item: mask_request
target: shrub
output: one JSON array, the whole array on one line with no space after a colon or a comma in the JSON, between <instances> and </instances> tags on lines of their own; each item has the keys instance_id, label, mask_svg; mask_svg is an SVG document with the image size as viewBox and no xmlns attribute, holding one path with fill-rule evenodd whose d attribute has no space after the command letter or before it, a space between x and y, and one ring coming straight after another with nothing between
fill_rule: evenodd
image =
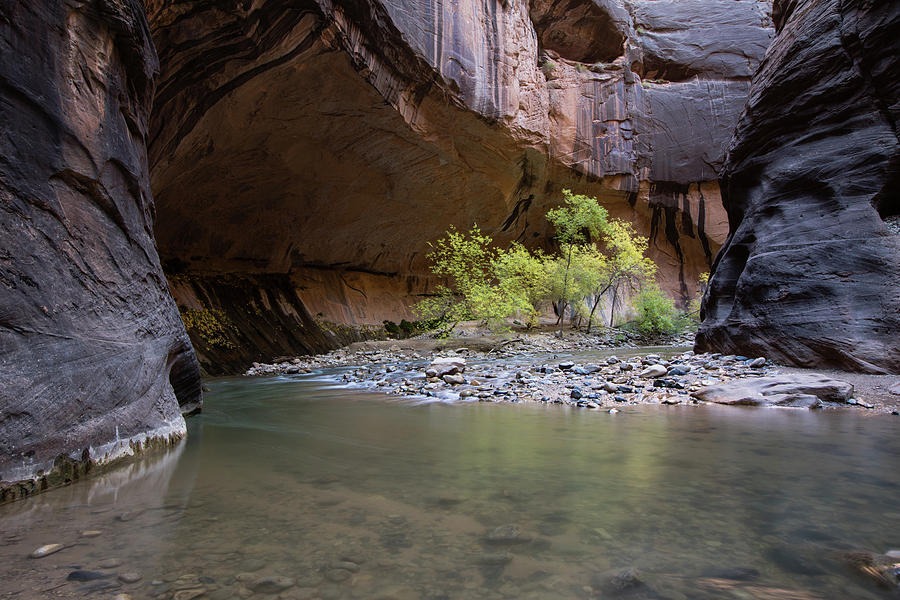
<instances>
[{"instance_id":1,"label":"shrub","mask_svg":"<svg viewBox=\"0 0 900 600\"><path fill-rule=\"evenodd\" d=\"M637 313L636 326L642 333L651 335L670 334L675 332L679 329L678 314L671 299L655 284L647 284L634 299L634 307Z\"/></svg>"}]
</instances>

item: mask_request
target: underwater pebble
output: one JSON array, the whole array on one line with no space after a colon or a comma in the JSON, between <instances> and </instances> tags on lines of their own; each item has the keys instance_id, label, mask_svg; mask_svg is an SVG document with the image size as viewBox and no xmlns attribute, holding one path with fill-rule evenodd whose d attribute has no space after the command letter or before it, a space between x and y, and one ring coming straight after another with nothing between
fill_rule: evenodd
<instances>
[{"instance_id":1,"label":"underwater pebble","mask_svg":"<svg viewBox=\"0 0 900 600\"><path fill-rule=\"evenodd\" d=\"M63 549L65 546L62 544L54 543L56 544L48 544L40 547L34 550L29 556L31 558L42 558L55 553Z\"/></svg>"}]
</instances>

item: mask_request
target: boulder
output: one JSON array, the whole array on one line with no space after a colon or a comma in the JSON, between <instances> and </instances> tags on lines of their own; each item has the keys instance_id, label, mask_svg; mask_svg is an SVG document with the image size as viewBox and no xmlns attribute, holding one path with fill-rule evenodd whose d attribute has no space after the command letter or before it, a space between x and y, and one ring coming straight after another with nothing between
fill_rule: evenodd
<instances>
[{"instance_id":1,"label":"boulder","mask_svg":"<svg viewBox=\"0 0 900 600\"><path fill-rule=\"evenodd\" d=\"M730 405L771 406L814 408L825 402L843 403L852 397L854 387L851 384L816 374L797 374L733 380L729 382L705 387L692 393L692 396L701 401Z\"/></svg>"},{"instance_id":2,"label":"boulder","mask_svg":"<svg viewBox=\"0 0 900 600\"><path fill-rule=\"evenodd\" d=\"M460 385L466 383L464 376L460 374L447 374L442 377L444 382L453 385Z\"/></svg>"},{"instance_id":3,"label":"boulder","mask_svg":"<svg viewBox=\"0 0 900 600\"><path fill-rule=\"evenodd\" d=\"M96 462L109 461L148 446L175 442L187 433L179 405L198 408L201 395L200 369L163 273L154 240L154 213L146 141L158 63L141 0L90 2L46 0L39 2L3 2L0 11L0 193L0 309L0 502L79 478Z\"/></svg>"},{"instance_id":4,"label":"boulder","mask_svg":"<svg viewBox=\"0 0 900 600\"><path fill-rule=\"evenodd\" d=\"M446 375L455 375L464 372L466 368L466 362L464 358L456 357L438 357L432 361L426 370L426 375L433 377L442 377Z\"/></svg>"},{"instance_id":5,"label":"boulder","mask_svg":"<svg viewBox=\"0 0 900 600\"><path fill-rule=\"evenodd\" d=\"M716 260L703 303L695 350L764 356L803 367L830 367L879 373L900 373L900 238L887 225L900 214L900 140L897 125L900 115L900 3L863 0L776 0L774 8L778 33L753 80L751 94L731 143L720 183L731 231Z\"/></svg>"},{"instance_id":6,"label":"boulder","mask_svg":"<svg viewBox=\"0 0 900 600\"><path fill-rule=\"evenodd\" d=\"M639 376L643 378L656 378L665 376L668 373L668 369L664 366L659 364L655 364L648 367L640 372Z\"/></svg>"}]
</instances>

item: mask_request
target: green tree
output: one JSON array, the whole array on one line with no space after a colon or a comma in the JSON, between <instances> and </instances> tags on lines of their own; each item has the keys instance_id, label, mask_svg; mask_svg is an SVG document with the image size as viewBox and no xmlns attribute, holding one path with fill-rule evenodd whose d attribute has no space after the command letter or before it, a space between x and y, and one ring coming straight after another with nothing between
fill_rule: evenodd
<instances>
[{"instance_id":1,"label":"green tree","mask_svg":"<svg viewBox=\"0 0 900 600\"><path fill-rule=\"evenodd\" d=\"M703 272L698 277L698 285L699 291L697 297L691 300L688 306L688 312L686 316L699 323L700 319L700 314L701 302L709 283L709 272Z\"/></svg>"},{"instance_id":2,"label":"green tree","mask_svg":"<svg viewBox=\"0 0 900 600\"><path fill-rule=\"evenodd\" d=\"M490 327L498 327L514 310L511 300L497 283L494 269L501 253L491 245L493 240L482 232L475 224L468 233L462 233L451 227L442 238L428 245L433 249L426 255L431 264L431 272L444 278L447 284L438 285L435 296L421 300L414 308L423 320L439 320L447 325L445 332L449 333L460 321L477 320Z\"/></svg>"},{"instance_id":3,"label":"green tree","mask_svg":"<svg viewBox=\"0 0 900 600\"><path fill-rule=\"evenodd\" d=\"M594 300L588 320L587 331L590 332L594 314L603 296L609 293L612 297L610 311L610 327L614 324L616 304L620 288L624 285L634 286L653 277L657 268L654 262L645 255L648 245L648 239L637 235L630 223L620 220L614 220L609 222L604 241L609 254L604 271L599 279L599 284L592 294Z\"/></svg>"},{"instance_id":4,"label":"green tree","mask_svg":"<svg viewBox=\"0 0 900 600\"><path fill-rule=\"evenodd\" d=\"M597 239L608 227L608 212L597 204L597 199L582 195L577 195L568 190L563 190L564 205L547 211L546 219L556 228L556 238L565 257L565 266L563 270L563 281L559 296L558 308L559 318L559 336L562 337L566 309L570 301L569 278L571 272L573 255L578 249L591 244L593 239Z\"/></svg>"},{"instance_id":5,"label":"green tree","mask_svg":"<svg viewBox=\"0 0 900 600\"><path fill-rule=\"evenodd\" d=\"M522 315L528 326L533 327L537 322L540 307L550 295L551 273L549 267L549 257L540 251L530 252L520 243L513 242L508 250L498 253L494 271L502 295L516 314Z\"/></svg>"}]
</instances>

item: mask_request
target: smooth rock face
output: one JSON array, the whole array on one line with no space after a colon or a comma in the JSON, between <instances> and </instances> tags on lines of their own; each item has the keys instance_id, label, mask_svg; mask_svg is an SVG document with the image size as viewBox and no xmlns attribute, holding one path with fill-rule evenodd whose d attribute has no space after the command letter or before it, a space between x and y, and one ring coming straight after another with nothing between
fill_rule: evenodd
<instances>
[{"instance_id":1,"label":"smooth rock face","mask_svg":"<svg viewBox=\"0 0 900 600\"><path fill-rule=\"evenodd\" d=\"M790 0L775 2L778 35L753 80L752 92L730 148L721 186L732 232L718 256L703 307L703 320L696 341L697 350L762 355L800 366L828 366L873 372L900 372L900 237L886 226L900 214L900 144L897 127L900 108L900 3L857 0Z\"/></svg>"},{"instance_id":2,"label":"smooth rock face","mask_svg":"<svg viewBox=\"0 0 900 600\"><path fill-rule=\"evenodd\" d=\"M185 426L178 404L200 400L199 369L161 270L152 235L153 204L150 192L145 138L157 61L140 2L134 0L89 3L59 0L43 2L2 2L0 10L0 228L0 501L81 476L92 461L116 458L154 440L165 442L184 436ZM31 480L43 469L42 480Z\"/></svg>"},{"instance_id":3,"label":"smooth rock face","mask_svg":"<svg viewBox=\"0 0 900 600\"><path fill-rule=\"evenodd\" d=\"M597 196L614 216L633 222L639 233L649 236L663 286L685 302L696 292L696 275L708 269L727 232L717 181L727 143L749 90L748 80L772 36L768 3L751 0L587 1L402 0L217 2L149 0L145 3L162 65L151 128L150 148L159 248L168 272L187 278L229 274L277 274L290 276L309 313L337 323L381 323L382 319L412 318L407 304L433 287L424 256L428 244L452 225L466 230L475 222L502 243L517 239L533 246L548 245L551 232L543 216L565 187ZM203 309L223 309L212 300Z\"/></svg>"},{"instance_id":4,"label":"smooth rock face","mask_svg":"<svg viewBox=\"0 0 900 600\"><path fill-rule=\"evenodd\" d=\"M736 380L703 388L690 394L696 398L703 401L730 405L775 406L814 408L822 402L845 402L852 397L854 388L851 384L816 374L805 375L797 374Z\"/></svg>"}]
</instances>

